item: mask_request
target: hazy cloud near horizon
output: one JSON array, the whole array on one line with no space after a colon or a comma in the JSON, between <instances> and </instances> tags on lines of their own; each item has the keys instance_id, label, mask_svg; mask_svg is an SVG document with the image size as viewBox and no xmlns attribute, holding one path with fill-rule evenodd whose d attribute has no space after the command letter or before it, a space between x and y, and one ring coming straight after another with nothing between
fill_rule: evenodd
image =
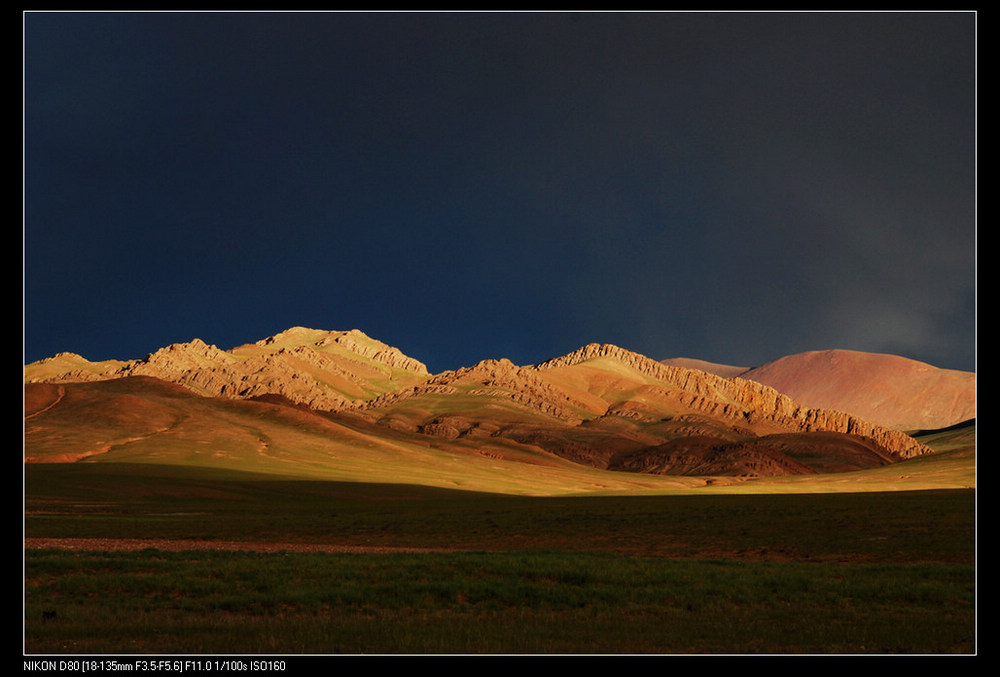
<instances>
[{"instance_id":1,"label":"hazy cloud near horizon","mask_svg":"<svg viewBox=\"0 0 1000 677\"><path fill-rule=\"evenodd\" d=\"M24 17L24 329L26 362L69 350L93 359L132 358L195 336L226 349L297 325L365 331L441 371L500 356L525 365L560 355L592 341L613 343L658 359L681 356L752 367L794 352L835 347L898 354L948 368L974 370L976 342L976 15L972 13L101 13L28 12Z\"/></svg>"}]
</instances>

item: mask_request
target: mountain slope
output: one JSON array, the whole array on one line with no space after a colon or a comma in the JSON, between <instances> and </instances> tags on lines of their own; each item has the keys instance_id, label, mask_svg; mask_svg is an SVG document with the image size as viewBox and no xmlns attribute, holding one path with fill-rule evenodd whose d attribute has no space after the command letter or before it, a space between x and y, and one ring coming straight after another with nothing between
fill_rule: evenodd
<instances>
[{"instance_id":1,"label":"mountain slope","mask_svg":"<svg viewBox=\"0 0 1000 677\"><path fill-rule=\"evenodd\" d=\"M487 449L502 439L595 467L675 474L692 471L686 459L671 467L645 458L662 454L663 446L679 439L699 438L706 448L729 445L732 451L751 440L758 451L768 444L766 436L826 432L824 446L832 450L837 439L843 456L855 459L839 465L872 467L927 453L928 449L902 432L885 429L840 412L803 408L774 390L750 381L726 379L699 371L665 366L639 354L613 346L592 344L565 356L538 365L520 367L506 360L486 360L472 367L438 374L422 384L372 400L352 413L375 425ZM819 468L838 466L837 462L803 463L786 459L749 468L734 450L727 461L713 465L716 474L778 474L788 472L820 472ZM787 455L783 449L809 445L803 440L771 444L773 459ZM860 440L869 452L858 462L857 448Z\"/></svg>"},{"instance_id":2,"label":"mountain slope","mask_svg":"<svg viewBox=\"0 0 1000 677\"><path fill-rule=\"evenodd\" d=\"M679 367L700 370L726 378L739 377L750 369L745 367L720 364L692 358L668 358L660 361L665 365L675 367Z\"/></svg>"},{"instance_id":3,"label":"mountain slope","mask_svg":"<svg viewBox=\"0 0 1000 677\"><path fill-rule=\"evenodd\" d=\"M340 421L275 396L263 401L201 396L184 387L147 376L73 383L30 383L25 385L24 457L25 463L154 464L237 470L275 477L375 483L397 483L527 495L551 495L611 491L638 492L682 489L704 485L703 480L606 472L502 440L491 446L491 453L421 435L411 435L372 425L347 413Z\"/></svg>"},{"instance_id":4,"label":"mountain slope","mask_svg":"<svg viewBox=\"0 0 1000 677\"><path fill-rule=\"evenodd\" d=\"M65 353L25 366L25 382L68 382L102 380L135 376L151 376L183 385L200 394L243 399L275 393L314 409L328 411L344 409L378 396L425 380L429 375L425 366L394 348L369 337L359 330L336 332L295 327L271 337L225 351L197 339L163 348L140 360L92 363L73 353Z\"/></svg>"},{"instance_id":5,"label":"mountain slope","mask_svg":"<svg viewBox=\"0 0 1000 677\"><path fill-rule=\"evenodd\" d=\"M659 384L666 384L668 390L679 394L680 401L697 412L714 416L738 426L752 430L755 435L785 432L830 431L869 438L889 453L905 458L927 453L927 449L905 434L879 426L842 412L803 406L772 388L741 378L728 379L696 370L668 366L644 356L612 346L592 344L561 358L539 365L539 369L559 368L583 363L597 359L612 359L635 370Z\"/></svg>"},{"instance_id":6,"label":"mountain slope","mask_svg":"<svg viewBox=\"0 0 1000 677\"><path fill-rule=\"evenodd\" d=\"M845 350L826 350L808 352L787 356L743 373L740 377L772 387L805 406L844 411L886 427L901 430L938 429L976 418L975 373L942 369L924 363L897 356Z\"/></svg>"},{"instance_id":7,"label":"mountain slope","mask_svg":"<svg viewBox=\"0 0 1000 677\"><path fill-rule=\"evenodd\" d=\"M357 331L337 332L297 328L226 352L197 340L164 348L142 360L101 365L67 354L25 367L25 461L147 459L157 462L257 464L323 473L342 472L345 464L357 470L405 450L431 454L422 473L433 473L444 458L490 460L509 470L510 463L675 475L709 474L748 477L840 471L876 467L928 453L929 449L907 435L838 411L806 407L771 388L749 380L724 378L698 370L669 366L616 346L592 344L538 365L520 367L507 360L486 360L470 367L429 376L422 364ZM294 443L276 445L244 418L277 412L311 431ZM71 365L71 371L58 373L57 364ZM186 395L181 413L172 406Z\"/></svg>"}]
</instances>

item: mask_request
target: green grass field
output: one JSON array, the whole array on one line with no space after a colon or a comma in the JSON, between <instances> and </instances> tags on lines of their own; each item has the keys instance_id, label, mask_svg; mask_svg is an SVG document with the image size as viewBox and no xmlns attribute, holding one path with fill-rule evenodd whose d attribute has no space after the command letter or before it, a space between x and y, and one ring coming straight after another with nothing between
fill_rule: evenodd
<instances>
[{"instance_id":1,"label":"green grass field","mask_svg":"<svg viewBox=\"0 0 1000 677\"><path fill-rule=\"evenodd\" d=\"M975 493L971 490L575 497L546 498L467 493L427 487L299 481L167 466L36 465L26 469L26 536L55 538L156 539L280 544L277 552L148 549L130 552L25 550L25 651L29 653L167 653L310 654L353 653L967 653L975 651ZM441 550L423 553L321 553L296 551L304 543L362 548L409 547Z\"/></svg>"},{"instance_id":2,"label":"green grass field","mask_svg":"<svg viewBox=\"0 0 1000 677\"><path fill-rule=\"evenodd\" d=\"M27 563L27 649L38 652L308 654L367 653L964 653L974 650L974 570L971 565L754 562L639 557L607 552L518 551L497 553L361 554L178 552L81 553L43 550L31 553Z\"/></svg>"}]
</instances>

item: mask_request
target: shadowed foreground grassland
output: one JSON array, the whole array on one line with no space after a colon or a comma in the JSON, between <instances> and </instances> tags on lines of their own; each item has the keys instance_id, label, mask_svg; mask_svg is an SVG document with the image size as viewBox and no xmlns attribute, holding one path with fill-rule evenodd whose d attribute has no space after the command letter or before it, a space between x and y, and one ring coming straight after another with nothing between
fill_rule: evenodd
<instances>
[{"instance_id":1,"label":"shadowed foreground grassland","mask_svg":"<svg viewBox=\"0 0 1000 677\"><path fill-rule=\"evenodd\" d=\"M25 549L25 651L29 653L321 653L973 653L976 649L976 501L974 489L811 494L609 496L540 498L459 492L425 487L288 480L203 470L75 465L25 467L25 538L95 538L118 544L133 539L157 539L162 547L128 551ZM211 548L216 541L243 543L244 551L167 548L181 540ZM301 546L322 545L362 549L362 553L301 552ZM427 548L431 553L374 552L379 547ZM251 552L259 543L278 548L270 552Z\"/></svg>"},{"instance_id":2,"label":"shadowed foreground grassland","mask_svg":"<svg viewBox=\"0 0 1000 677\"><path fill-rule=\"evenodd\" d=\"M647 558L610 553L568 553L546 552L391 554L242 553L203 551L74 552L41 550L28 553L26 565L27 652L118 653L730 653L949 653L974 651L974 567L966 565L824 564Z\"/></svg>"}]
</instances>

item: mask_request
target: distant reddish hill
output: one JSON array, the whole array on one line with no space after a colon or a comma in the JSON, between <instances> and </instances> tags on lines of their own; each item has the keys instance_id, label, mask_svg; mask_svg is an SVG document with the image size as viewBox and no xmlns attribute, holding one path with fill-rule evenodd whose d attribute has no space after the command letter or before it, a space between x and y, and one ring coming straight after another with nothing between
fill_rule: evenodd
<instances>
[{"instance_id":1,"label":"distant reddish hill","mask_svg":"<svg viewBox=\"0 0 1000 677\"><path fill-rule=\"evenodd\" d=\"M746 367L719 364L691 358L671 358L662 360L661 363L669 366L690 369L695 369L726 378L731 378L739 376L750 370Z\"/></svg>"},{"instance_id":2,"label":"distant reddish hill","mask_svg":"<svg viewBox=\"0 0 1000 677\"><path fill-rule=\"evenodd\" d=\"M918 430L944 428L976 417L976 375L972 372L944 369L899 356L846 350L823 350L790 355L745 372L738 377L772 387L804 406L843 411L882 426L899 430Z\"/></svg>"}]
</instances>

